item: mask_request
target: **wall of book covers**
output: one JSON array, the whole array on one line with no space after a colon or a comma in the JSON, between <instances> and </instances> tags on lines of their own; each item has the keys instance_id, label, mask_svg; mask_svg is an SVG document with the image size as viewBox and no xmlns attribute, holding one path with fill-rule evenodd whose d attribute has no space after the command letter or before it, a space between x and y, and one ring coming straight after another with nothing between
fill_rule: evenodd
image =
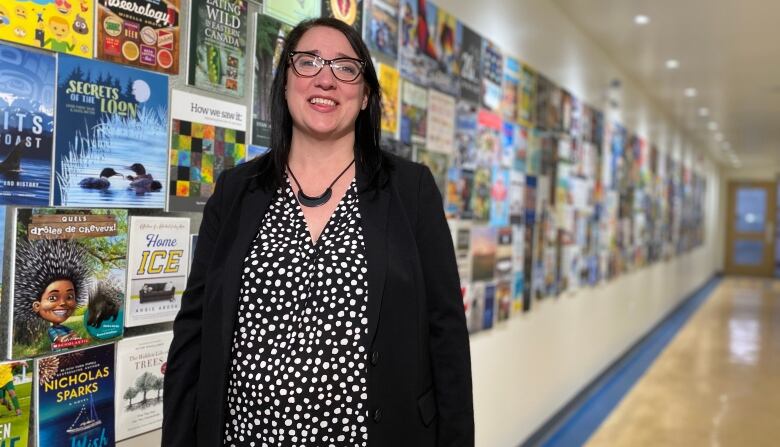
<instances>
[{"instance_id":1,"label":"wall of book covers","mask_svg":"<svg viewBox=\"0 0 780 447\"><path fill-rule=\"evenodd\" d=\"M429 166L442 193L456 251L469 330L479 333L532 310L536 302L602 283L692 250L704 242L706 176L580 99L434 3L423 0L266 0L264 4L237 0L29 0L0 5L0 209L3 261L0 344L8 361L0 365L0 445L107 445L160 427L162 386L171 322L179 308L202 209L219 173L268 150L270 123L265 100L286 33L302 19L324 15L337 17L361 30L375 58L383 96L382 128L386 150Z\"/></svg>"}]
</instances>

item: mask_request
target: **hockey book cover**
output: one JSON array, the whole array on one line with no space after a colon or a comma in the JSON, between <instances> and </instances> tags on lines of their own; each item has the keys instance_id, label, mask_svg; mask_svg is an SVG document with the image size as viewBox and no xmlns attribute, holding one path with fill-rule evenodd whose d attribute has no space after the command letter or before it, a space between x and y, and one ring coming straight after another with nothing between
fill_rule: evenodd
<instances>
[{"instance_id":1,"label":"hockey book cover","mask_svg":"<svg viewBox=\"0 0 780 447\"><path fill-rule=\"evenodd\" d=\"M10 45L0 44L0 137L0 205L48 206L51 183L51 161L53 146L55 87L56 64L54 55L38 51L24 49Z\"/></svg>"},{"instance_id":2,"label":"hockey book cover","mask_svg":"<svg viewBox=\"0 0 780 447\"><path fill-rule=\"evenodd\" d=\"M112 446L115 442L114 417L115 370L114 365L115 345L111 343L90 348L36 359L35 366L37 375L36 432L38 445L42 447L77 447Z\"/></svg>"},{"instance_id":3,"label":"hockey book cover","mask_svg":"<svg viewBox=\"0 0 780 447\"><path fill-rule=\"evenodd\" d=\"M181 47L180 34L180 0L98 0L97 39L97 58L170 74L178 74Z\"/></svg>"},{"instance_id":4,"label":"hockey book cover","mask_svg":"<svg viewBox=\"0 0 780 447\"><path fill-rule=\"evenodd\" d=\"M0 5L0 40L4 40L47 50L71 54L87 58L91 58L93 54L93 46L94 4L92 0L52 0L4 1Z\"/></svg>"},{"instance_id":5,"label":"hockey book cover","mask_svg":"<svg viewBox=\"0 0 780 447\"><path fill-rule=\"evenodd\" d=\"M168 145L168 76L97 60L87 61L73 57L61 56L58 63L57 110L54 163L55 172L53 206L98 208L102 207L145 208L163 208L165 203Z\"/></svg>"},{"instance_id":6,"label":"hockey book cover","mask_svg":"<svg viewBox=\"0 0 780 447\"><path fill-rule=\"evenodd\" d=\"M0 363L0 447L23 447L28 445L28 439L32 400L32 389L33 375L32 362L28 360L14 360Z\"/></svg>"},{"instance_id":7,"label":"hockey book cover","mask_svg":"<svg viewBox=\"0 0 780 447\"><path fill-rule=\"evenodd\" d=\"M123 313L127 234L127 210L69 210L16 208L12 284L9 292L11 320L9 326L10 358L29 357L61 351L119 337L123 332Z\"/></svg>"},{"instance_id":8,"label":"hockey book cover","mask_svg":"<svg viewBox=\"0 0 780 447\"><path fill-rule=\"evenodd\" d=\"M117 344L116 387L115 397L116 417L116 437L118 441L160 428L162 424L162 409L163 401L162 386L164 378L169 347L173 338L173 333L169 331L122 339Z\"/></svg>"},{"instance_id":9,"label":"hockey book cover","mask_svg":"<svg viewBox=\"0 0 780 447\"><path fill-rule=\"evenodd\" d=\"M189 260L190 226L190 218L182 218L151 216L131 216L129 224L128 265L128 276L126 298L125 326L130 327L168 321L172 321L180 308L182 295L186 285Z\"/></svg>"}]
</instances>

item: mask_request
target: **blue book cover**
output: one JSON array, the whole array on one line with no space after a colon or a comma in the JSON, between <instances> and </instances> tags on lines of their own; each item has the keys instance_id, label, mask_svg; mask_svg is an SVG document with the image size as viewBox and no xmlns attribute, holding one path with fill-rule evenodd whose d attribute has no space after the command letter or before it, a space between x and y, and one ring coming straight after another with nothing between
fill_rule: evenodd
<instances>
[{"instance_id":1,"label":"blue book cover","mask_svg":"<svg viewBox=\"0 0 780 447\"><path fill-rule=\"evenodd\" d=\"M57 127L54 160L55 172L53 206L74 207L164 208L167 192L168 130L168 83L167 76L107 62L60 55L58 62L57 101Z\"/></svg>"},{"instance_id":2,"label":"blue book cover","mask_svg":"<svg viewBox=\"0 0 780 447\"><path fill-rule=\"evenodd\" d=\"M0 205L22 205L43 206L48 205L51 186L51 165L53 134L55 90L55 56L0 43L0 129Z\"/></svg>"},{"instance_id":3,"label":"blue book cover","mask_svg":"<svg viewBox=\"0 0 780 447\"><path fill-rule=\"evenodd\" d=\"M114 411L115 371L114 364L115 344L106 344L91 348L37 359L35 363L38 380L36 423L38 446L55 447L96 446L109 446L115 444Z\"/></svg>"}]
</instances>

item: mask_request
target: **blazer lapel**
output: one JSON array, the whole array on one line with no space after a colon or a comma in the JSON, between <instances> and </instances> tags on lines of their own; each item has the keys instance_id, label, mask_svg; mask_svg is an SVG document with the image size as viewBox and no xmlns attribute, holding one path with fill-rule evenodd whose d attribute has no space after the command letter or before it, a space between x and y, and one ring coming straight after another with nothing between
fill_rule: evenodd
<instances>
[{"instance_id":1,"label":"blazer lapel","mask_svg":"<svg viewBox=\"0 0 780 447\"><path fill-rule=\"evenodd\" d=\"M223 355L229 356L231 352L231 346L238 305L243 263L252 241L258 231L261 221L274 193L261 188L251 188L247 185L242 199L238 201L238 210L230 213L224 218L235 218L237 223L237 231L225 263L222 297L222 351Z\"/></svg>"},{"instance_id":2,"label":"blazer lapel","mask_svg":"<svg viewBox=\"0 0 780 447\"><path fill-rule=\"evenodd\" d=\"M357 185L360 192L358 206L362 217L368 274L368 338L364 341L367 348L371 344L375 336L378 324L385 283L387 264L387 223L389 199L390 194L387 188L365 190L367 180L364 171L358 167L356 174Z\"/></svg>"}]
</instances>

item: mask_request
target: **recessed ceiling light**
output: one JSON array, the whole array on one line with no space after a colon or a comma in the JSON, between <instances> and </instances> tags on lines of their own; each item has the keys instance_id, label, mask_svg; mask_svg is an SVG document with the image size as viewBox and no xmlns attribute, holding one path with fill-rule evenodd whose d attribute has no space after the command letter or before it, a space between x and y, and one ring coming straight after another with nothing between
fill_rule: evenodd
<instances>
[{"instance_id":1,"label":"recessed ceiling light","mask_svg":"<svg viewBox=\"0 0 780 447\"><path fill-rule=\"evenodd\" d=\"M645 25L649 23L650 22L650 18L648 16L639 14L641 15L635 15L634 20L635 24L640 25Z\"/></svg>"},{"instance_id":2,"label":"recessed ceiling light","mask_svg":"<svg viewBox=\"0 0 780 447\"><path fill-rule=\"evenodd\" d=\"M727 141L726 141L722 143L722 148L727 151L731 149L731 144Z\"/></svg>"},{"instance_id":3,"label":"recessed ceiling light","mask_svg":"<svg viewBox=\"0 0 780 447\"><path fill-rule=\"evenodd\" d=\"M694 88L686 88L684 91L685 96L691 98L696 96L697 94L697 90Z\"/></svg>"},{"instance_id":4,"label":"recessed ceiling light","mask_svg":"<svg viewBox=\"0 0 780 447\"><path fill-rule=\"evenodd\" d=\"M718 125L716 122L712 121L711 120L708 124L708 128L712 131L716 131L718 129Z\"/></svg>"},{"instance_id":5,"label":"recessed ceiling light","mask_svg":"<svg viewBox=\"0 0 780 447\"><path fill-rule=\"evenodd\" d=\"M714 137L716 141L721 142L723 139L723 135L720 133L716 133Z\"/></svg>"},{"instance_id":6,"label":"recessed ceiling light","mask_svg":"<svg viewBox=\"0 0 780 447\"><path fill-rule=\"evenodd\" d=\"M709 109L705 107L702 107L698 109L699 116L704 117L710 116L709 115Z\"/></svg>"},{"instance_id":7,"label":"recessed ceiling light","mask_svg":"<svg viewBox=\"0 0 780 447\"><path fill-rule=\"evenodd\" d=\"M679 63L677 60L673 59L670 59L665 62L666 69L675 69L679 68Z\"/></svg>"}]
</instances>

